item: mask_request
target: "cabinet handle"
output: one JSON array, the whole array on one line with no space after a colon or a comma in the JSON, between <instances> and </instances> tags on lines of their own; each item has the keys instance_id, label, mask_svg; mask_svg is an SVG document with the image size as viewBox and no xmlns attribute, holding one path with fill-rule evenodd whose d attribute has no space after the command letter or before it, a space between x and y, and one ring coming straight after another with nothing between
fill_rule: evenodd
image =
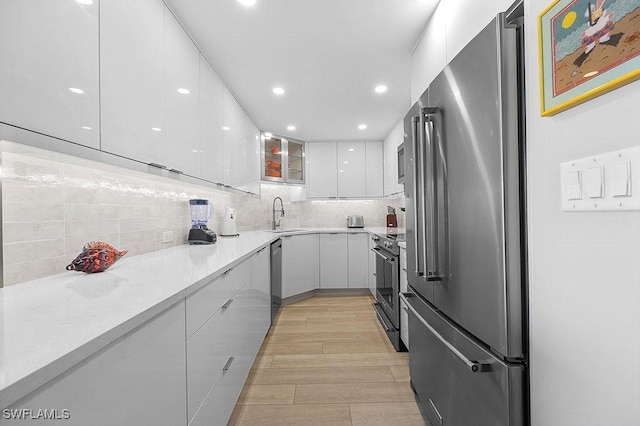
<instances>
[{"instance_id":1,"label":"cabinet handle","mask_svg":"<svg viewBox=\"0 0 640 426\"><path fill-rule=\"evenodd\" d=\"M228 361L227 361L222 370L227 372L233 362L234 361L234 357L229 357Z\"/></svg>"},{"instance_id":2,"label":"cabinet handle","mask_svg":"<svg viewBox=\"0 0 640 426\"><path fill-rule=\"evenodd\" d=\"M402 268L403 271L406 272L407 272L407 269L406 268Z\"/></svg>"},{"instance_id":3,"label":"cabinet handle","mask_svg":"<svg viewBox=\"0 0 640 426\"><path fill-rule=\"evenodd\" d=\"M258 254L262 252L266 249L266 246L257 251Z\"/></svg>"},{"instance_id":4,"label":"cabinet handle","mask_svg":"<svg viewBox=\"0 0 640 426\"><path fill-rule=\"evenodd\" d=\"M228 308L233 301L233 299L229 299L227 302L222 305L221 309L223 309L223 310Z\"/></svg>"},{"instance_id":5,"label":"cabinet handle","mask_svg":"<svg viewBox=\"0 0 640 426\"><path fill-rule=\"evenodd\" d=\"M169 170L169 171L177 174L183 174L184 172L180 170L176 169L172 169L174 168L170 169Z\"/></svg>"},{"instance_id":6,"label":"cabinet handle","mask_svg":"<svg viewBox=\"0 0 640 426\"><path fill-rule=\"evenodd\" d=\"M166 169L167 167L167 166L156 163L148 163L149 166L161 169Z\"/></svg>"},{"instance_id":7,"label":"cabinet handle","mask_svg":"<svg viewBox=\"0 0 640 426\"><path fill-rule=\"evenodd\" d=\"M234 268L231 268L227 270L221 275L224 276L225 276L229 274L233 269Z\"/></svg>"}]
</instances>

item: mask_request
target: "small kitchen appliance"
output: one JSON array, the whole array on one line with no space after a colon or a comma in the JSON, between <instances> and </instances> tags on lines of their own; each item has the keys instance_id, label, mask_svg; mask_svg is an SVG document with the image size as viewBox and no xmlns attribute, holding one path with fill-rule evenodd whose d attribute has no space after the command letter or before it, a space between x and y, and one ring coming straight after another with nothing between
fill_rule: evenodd
<instances>
[{"instance_id":1,"label":"small kitchen appliance","mask_svg":"<svg viewBox=\"0 0 640 426\"><path fill-rule=\"evenodd\" d=\"M235 217L236 219L236 213L234 208L229 207L225 207L225 212L224 214L221 235L224 236L237 236L239 235L237 231Z\"/></svg>"},{"instance_id":2,"label":"small kitchen appliance","mask_svg":"<svg viewBox=\"0 0 640 426\"><path fill-rule=\"evenodd\" d=\"M359 215L349 215L347 219L347 227L350 228L362 228L364 227L364 223L363 216Z\"/></svg>"},{"instance_id":3,"label":"small kitchen appliance","mask_svg":"<svg viewBox=\"0 0 640 426\"><path fill-rule=\"evenodd\" d=\"M388 213L386 217L386 226L389 228L396 228L397 226L397 218L395 208L388 206Z\"/></svg>"},{"instance_id":4,"label":"small kitchen appliance","mask_svg":"<svg viewBox=\"0 0 640 426\"><path fill-rule=\"evenodd\" d=\"M214 244L217 239L215 232L207 227L208 220L209 220L213 213L213 206L205 199L190 199L191 218L192 226L189 232L188 243L196 245L205 244Z\"/></svg>"}]
</instances>

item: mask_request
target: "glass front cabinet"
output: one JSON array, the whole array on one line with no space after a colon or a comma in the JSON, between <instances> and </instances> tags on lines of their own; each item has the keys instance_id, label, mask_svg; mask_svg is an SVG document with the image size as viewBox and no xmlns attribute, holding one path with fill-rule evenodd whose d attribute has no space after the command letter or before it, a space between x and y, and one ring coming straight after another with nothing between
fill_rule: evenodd
<instances>
[{"instance_id":1,"label":"glass front cabinet","mask_svg":"<svg viewBox=\"0 0 640 426\"><path fill-rule=\"evenodd\" d=\"M261 132L262 152L262 179L266 181L303 184L305 179L304 163L304 142L279 136L268 132Z\"/></svg>"}]
</instances>

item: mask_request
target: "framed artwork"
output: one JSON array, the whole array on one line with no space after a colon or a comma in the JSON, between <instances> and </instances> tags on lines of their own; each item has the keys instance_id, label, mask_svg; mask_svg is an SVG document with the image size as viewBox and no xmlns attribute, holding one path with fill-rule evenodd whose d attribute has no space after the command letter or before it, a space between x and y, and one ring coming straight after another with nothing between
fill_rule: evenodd
<instances>
[{"instance_id":1,"label":"framed artwork","mask_svg":"<svg viewBox=\"0 0 640 426\"><path fill-rule=\"evenodd\" d=\"M538 16L541 98L541 116L550 116L640 78L640 0L556 0Z\"/></svg>"}]
</instances>

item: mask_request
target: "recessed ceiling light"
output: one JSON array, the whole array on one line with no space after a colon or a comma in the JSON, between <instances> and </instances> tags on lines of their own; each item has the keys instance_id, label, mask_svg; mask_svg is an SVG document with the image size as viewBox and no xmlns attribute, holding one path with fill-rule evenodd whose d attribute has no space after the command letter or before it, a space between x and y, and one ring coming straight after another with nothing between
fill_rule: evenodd
<instances>
[{"instance_id":1,"label":"recessed ceiling light","mask_svg":"<svg viewBox=\"0 0 640 426\"><path fill-rule=\"evenodd\" d=\"M153 127L150 129L153 131L160 132L162 129L161 128Z\"/></svg>"},{"instance_id":2,"label":"recessed ceiling light","mask_svg":"<svg viewBox=\"0 0 640 426\"><path fill-rule=\"evenodd\" d=\"M380 85L376 86L375 89L374 89L376 93L385 93L387 90L387 86L383 85Z\"/></svg>"},{"instance_id":3,"label":"recessed ceiling light","mask_svg":"<svg viewBox=\"0 0 640 426\"><path fill-rule=\"evenodd\" d=\"M256 1L257 0L238 0L238 2L244 6L251 6L255 5Z\"/></svg>"},{"instance_id":4,"label":"recessed ceiling light","mask_svg":"<svg viewBox=\"0 0 640 426\"><path fill-rule=\"evenodd\" d=\"M347 164L348 164L348 161L345 161L342 163Z\"/></svg>"},{"instance_id":5,"label":"recessed ceiling light","mask_svg":"<svg viewBox=\"0 0 640 426\"><path fill-rule=\"evenodd\" d=\"M356 150L353 148L349 148L348 150L349 152L353 152Z\"/></svg>"},{"instance_id":6,"label":"recessed ceiling light","mask_svg":"<svg viewBox=\"0 0 640 426\"><path fill-rule=\"evenodd\" d=\"M85 130L91 130L92 128L88 126L82 126L81 128Z\"/></svg>"},{"instance_id":7,"label":"recessed ceiling light","mask_svg":"<svg viewBox=\"0 0 640 426\"><path fill-rule=\"evenodd\" d=\"M283 95L285 92L285 90L281 87L276 87L272 90L274 94L279 95Z\"/></svg>"},{"instance_id":8,"label":"recessed ceiling light","mask_svg":"<svg viewBox=\"0 0 640 426\"><path fill-rule=\"evenodd\" d=\"M191 92L188 89L184 88L179 88L177 89L178 93L183 94L188 94Z\"/></svg>"},{"instance_id":9,"label":"recessed ceiling light","mask_svg":"<svg viewBox=\"0 0 640 426\"><path fill-rule=\"evenodd\" d=\"M68 90L76 94L84 94L84 91L82 89L70 87Z\"/></svg>"},{"instance_id":10,"label":"recessed ceiling light","mask_svg":"<svg viewBox=\"0 0 640 426\"><path fill-rule=\"evenodd\" d=\"M358 127L358 129L363 130L367 128L367 125L365 124L360 124Z\"/></svg>"},{"instance_id":11,"label":"recessed ceiling light","mask_svg":"<svg viewBox=\"0 0 640 426\"><path fill-rule=\"evenodd\" d=\"M223 126L222 129L222 130L227 131L231 130L229 129L231 128L227 126Z\"/></svg>"},{"instance_id":12,"label":"recessed ceiling light","mask_svg":"<svg viewBox=\"0 0 640 426\"><path fill-rule=\"evenodd\" d=\"M293 131L297 128L293 125L288 125L287 128L287 130L292 131Z\"/></svg>"}]
</instances>

